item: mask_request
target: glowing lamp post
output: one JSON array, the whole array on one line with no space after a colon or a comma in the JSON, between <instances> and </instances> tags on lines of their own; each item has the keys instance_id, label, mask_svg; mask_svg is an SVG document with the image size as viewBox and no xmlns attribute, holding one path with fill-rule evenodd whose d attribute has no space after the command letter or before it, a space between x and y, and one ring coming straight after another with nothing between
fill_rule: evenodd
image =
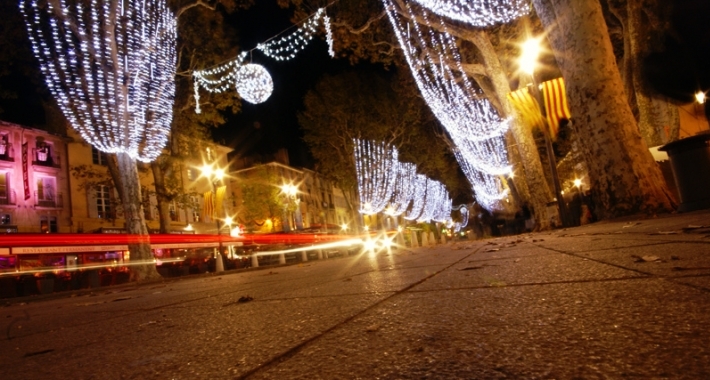
<instances>
[{"instance_id":1,"label":"glowing lamp post","mask_svg":"<svg viewBox=\"0 0 710 380\"><path fill-rule=\"evenodd\" d=\"M540 52L540 38L530 38L522 44L522 52L519 61L519 66L522 71L530 76L532 83L532 95L538 102L543 122L543 132L550 169L553 182L556 200L558 205L560 220L563 226L569 226L568 217L558 174L548 126L546 120L546 113L538 83L535 77L535 70Z\"/></svg>"},{"instance_id":2,"label":"glowing lamp post","mask_svg":"<svg viewBox=\"0 0 710 380\"><path fill-rule=\"evenodd\" d=\"M222 202L217 196L218 187L217 186L218 182L222 181L225 174L223 169L219 168L214 169L211 165L204 164L201 168L201 175L209 180L212 186L212 189L214 193L215 205L214 203L215 211L212 211L212 215L216 222L218 241L218 251L215 257L215 272L224 272L224 265L222 259L222 251L223 247L220 233L221 229L220 216L216 215L216 210L221 210L221 207L217 207L216 202ZM230 222L231 224L231 217Z\"/></svg>"}]
</instances>

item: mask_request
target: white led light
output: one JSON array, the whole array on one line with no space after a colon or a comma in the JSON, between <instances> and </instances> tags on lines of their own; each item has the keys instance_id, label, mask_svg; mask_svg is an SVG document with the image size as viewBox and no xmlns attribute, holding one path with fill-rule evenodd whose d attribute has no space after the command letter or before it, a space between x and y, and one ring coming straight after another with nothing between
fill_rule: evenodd
<instances>
[{"instance_id":1,"label":"white led light","mask_svg":"<svg viewBox=\"0 0 710 380\"><path fill-rule=\"evenodd\" d=\"M255 64L247 64L238 69L236 77L236 89L239 95L245 100L251 103L256 104L262 103L268 99L273 90L273 82L271 76L263 66Z\"/></svg>"},{"instance_id":2,"label":"white led light","mask_svg":"<svg viewBox=\"0 0 710 380\"><path fill-rule=\"evenodd\" d=\"M106 153L126 153L135 159L146 162L154 160L166 145L172 119L175 87L176 43L176 19L163 0L124 0L118 5L112 0L93 0L89 1L69 0L52 1L22 0L20 5L34 53L51 92L68 121L89 144ZM121 17L115 15L119 5Z\"/></svg>"},{"instance_id":3,"label":"white led light","mask_svg":"<svg viewBox=\"0 0 710 380\"><path fill-rule=\"evenodd\" d=\"M365 140L353 139L355 164L358 183L358 189L360 200L360 213L367 215L375 214L384 210L389 202L392 195L396 177L396 173L393 169L393 165L398 162L397 159L398 153L396 149L383 143L379 143Z\"/></svg>"},{"instance_id":4,"label":"white led light","mask_svg":"<svg viewBox=\"0 0 710 380\"><path fill-rule=\"evenodd\" d=\"M415 2L439 15L468 23L475 26L482 27L491 26L500 23L506 23L525 15L530 12L530 0L414 0Z\"/></svg>"},{"instance_id":5,"label":"white led light","mask_svg":"<svg viewBox=\"0 0 710 380\"><path fill-rule=\"evenodd\" d=\"M455 155L464 172L472 185L476 197L485 208L491 210L501 206L499 202L506 194L499 177L510 172L504 135L509 127L509 120L502 120L487 100L481 97L481 91L474 88L464 73L455 40L446 30L446 25L442 20L432 21L429 13L422 9L415 13L409 3L405 5L406 9L397 9L391 0L382 0L418 87L423 97L435 115L446 129L456 147ZM437 28L432 27L432 22L437 22ZM482 3L492 4L489 0Z\"/></svg>"},{"instance_id":6,"label":"white led light","mask_svg":"<svg viewBox=\"0 0 710 380\"><path fill-rule=\"evenodd\" d=\"M206 70L197 70L193 72L193 79L195 83L195 100L196 104L195 113L201 113L198 88L201 87L212 93L222 93L229 90L230 86L235 83L237 91L244 100L257 104L266 100L273 90L273 83L267 71L261 66L262 70L252 68L245 71L244 67L252 66L253 64L244 65L245 59L249 52L242 52L238 57L223 64ZM304 49L312 39L317 30L318 25L322 24L326 32L326 38L329 48L329 54L334 58L333 42L330 18L325 14L325 9L321 8L304 22L294 33L259 44L255 48L269 57L279 61L289 60L295 58L297 54Z\"/></svg>"}]
</instances>

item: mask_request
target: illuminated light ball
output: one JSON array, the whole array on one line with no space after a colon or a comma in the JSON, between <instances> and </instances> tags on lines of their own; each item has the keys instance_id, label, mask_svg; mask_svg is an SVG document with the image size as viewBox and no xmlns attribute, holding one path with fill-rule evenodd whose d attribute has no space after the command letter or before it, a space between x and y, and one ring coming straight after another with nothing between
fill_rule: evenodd
<instances>
[{"instance_id":1,"label":"illuminated light ball","mask_svg":"<svg viewBox=\"0 0 710 380\"><path fill-rule=\"evenodd\" d=\"M273 82L271 77L267 70L262 66L257 64L248 64L241 67L238 71L236 77L236 89L239 95L245 100L253 104L257 104L265 102L270 96L273 90Z\"/></svg>"}]
</instances>

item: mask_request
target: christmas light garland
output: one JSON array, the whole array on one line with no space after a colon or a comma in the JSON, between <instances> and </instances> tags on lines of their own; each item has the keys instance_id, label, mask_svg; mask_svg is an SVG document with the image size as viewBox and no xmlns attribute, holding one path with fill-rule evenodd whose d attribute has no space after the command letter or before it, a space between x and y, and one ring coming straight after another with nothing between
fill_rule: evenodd
<instances>
[{"instance_id":1,"label":"christmas light garland","mask_svg":"<svg viewBox=\"0 0 710 380\"><path fill-rule=\"evenodd\" d=\"M467 226L469 219L469 211L467 206L465 205L458 205L460 206L453 207L452 210L455 210L460 212L462 221L460 222L455 222L451 223L451 227L453 228L454 232L455 233L460 231Z\"/></svg>"},{"instance_id":2,"label":"christmas light garland","mask_svg":"<svg viewBox=\"0 0 710 380\"><path fill-rule=\"evenodd\" d=\"M176 42L176 19L163 0L93 0L89 2L76 0L41 1L37 0L21 0L20 5L34 53L38 59L50 91L69 122L89 144L106 153L126 153L135 159L146 162L154 160L161 152L166 143L170 129L175 88Z\"/></svg>"},{"instance_id":3,"label":"christmas light garland","mask_svg":"<svg viewBox=\"0 0 710 380\"><path fill-rule=\"evenodd\" d=\"M238 94L246 101L256 104L266 101L273 90L273 83L267 70L261 66L253 64L244 64L249 51L241 52L235 59L209 69L193 71L194 88L196 105L195 112L201 113L199 89L201 87L212 93L221 93L230 89L233 84ZM330 19L325 12L325 8L321 8L304 22L293 33L277 39L271 39L266 42L257 44L255 49L260 51L270 58L280 61L284 61L292 59L307 46L317 31L318 26L322 24L326 32L326 39L331 57L335 56L333 48L333 40ZM245 66L251 66L251 68L245 70ZM255 66L260 66L258 70Z\"/></svg>"},{"instance_id":4,"label":"christmas light garland","mask_svg":"<svg viewBox=\"0 0 710 380\"><path fill-rule=\"evenodd\" d=\"M398 154L396 149L383 143L357 139L353 139L354 156L356 172L358 183L358 190L360 198L360 208L359 212L366 215L371 215L383 211L388 204L392 195L395 183L397 173L392 169L397 161Z\"/></svg>"},{"instance_id":5,"label":"christmas light garland","mask_svg":"<svg viewBox=\"0 0 710 380\"><path fill-rule=\"evenodd\" d=\"M435 13L442 16L465 22L474 26L481 27L486 27L501 23L506 23L525 15L529 13L531 9L529 0L413 0L417 3Z\"/></svg>"},{"instance_id":6,"label":"christmas light garland","mask_svg":"<svg viewBox=\"0 0 710 380\"><path fill-rule=\"evenodd\" d=\"M411 163L404 163L398 162L395 166L396 176L394 190L389 208L389 215L398 216L405 212L414 198L415 183L415 179L417 175L416 170L416 165Z\"/></svg>"},{"instance_id":7,"label":"christmas light garland","mask_svg":"<svg viewBox=\"0 0 710 380\"><path fill-rule=\"evenodd\" d=\"M489 210L501 207L500 202L507 194L500 180L500 176L510 172L504 135L509 127L509 120L501 120L488 101L482 98L479 90L475 89L464 73L455 40L446 30L446 26L442 20L431 21L431 16L425 9L418 9L416 13L407 2L405 10L397 10L391 0L382 0L415 80L424 99L450 135L457 148L456 157L472 185L476 198L481 198L481 204ZM402 16L399 11L408 14L408 17ZM437 28L434 28L432 22L437 22ZM412 20L421 20L423 25ZM455 71L449 67L456 67Z\"/></svg>"}]
</instances>

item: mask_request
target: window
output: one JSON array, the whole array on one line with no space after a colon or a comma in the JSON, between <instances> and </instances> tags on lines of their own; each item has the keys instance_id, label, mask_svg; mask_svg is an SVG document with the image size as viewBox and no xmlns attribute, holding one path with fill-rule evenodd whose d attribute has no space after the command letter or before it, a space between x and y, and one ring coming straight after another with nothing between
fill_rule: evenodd
<instances>
[{"instance_id":1,"label":"window","mask_svg":"<svg viewBox=\"0 0 710 380\"><path fill-rule=\"evenodd\" d=\"M110 218L112 215L110 195L112 190L107 186L103 185L96 186L96 204L98 213L98 217L103 219Z\"/></svg>"},{"instance_id":2,"label":"window","mask_svg":"<svg viewBox=\"0 0 710 380\"><path fill-rule=\"evenodd\" d=\"M193 196L190 197L191 202L192 214L192 221L195 222L200 222L201 218L199 210L199 201L197 197Z\"/></svg>"},{"instance_id":3,"label":"window","mask_svg":"<svg viewBox=\"0 0 710 380\"><path fill-rule=\"evenodd\" d=\"M8 154L9 146L9 140L8 135L6 132L2 132L1 134L0 132L0 156L5 156Z\"/></svg>"},{"instance_id":4,"label":"window","mask_svg":"<svg viewBox=\"0 0 710 380\"><path fill-rule=\"evenodd\" d=\"M175 222L179 221L179 216L177 212L176 207L174 202L171 202L169 205L169 212L171 221L175 221Z\"/></svg>"},{"instance_id":5,"label":"window","mask_svg":"<svg viewBox=\"0 0 710 380\"><path fill-rule=\"evenodd\" d=\"M189 168L187 170L187 179L191 181L196 179L195 173L195 169Z\"/></svg>"},{"instance_id":6,"label":"window","mask_svg":"<svg viewBox=\"0 0 710 380\"><path fill-rule=\"evenodd\" d=\"M54 217L41 216L40 219L40 227L41 233L58 233L57 219L58 218Z\"/></svg>"},{"instance_id":7,"label":"window","mask_svg":"<svg viewBox=\"0 0 710 380\"><path fill-rule=\"evenodd\" d=\"M7 225L11 224L11 218L10 214L1 214L0 217L0 225Z\"/></svg>"},{"instance_id":8,"label":"window","mask_svg":"<svg viewBox=\"0 0 710 380\"><path fill-rule=\"evenodd\" d=\"M92 147L92 160L93 164L106 166L108 161L107 162L108 159L105 153L100 151L94 147Z\"/></svg>"},{"instance_id":9,"label":"window","mask_svg":"<svg viewBox=\"0 0 710 380\"><path fill-rule=\"evenodd\" d=\"M37 205L41 207L55 207L56 183L55 178L51 177L39 177L37 180L37 184L36 197Z\"/></svg>"},{"instance_id":10,"label":"window","mask_svg":"<svg viewBox=\"0 0 710 380\"><path fill-rule=\"evenodd\" d=\"M8 181L9 177L8 173L4 172L0 173L0 205L6 205L11 204L8 189L9 191L9 186Z\"/></svg>"}]
</instances>

